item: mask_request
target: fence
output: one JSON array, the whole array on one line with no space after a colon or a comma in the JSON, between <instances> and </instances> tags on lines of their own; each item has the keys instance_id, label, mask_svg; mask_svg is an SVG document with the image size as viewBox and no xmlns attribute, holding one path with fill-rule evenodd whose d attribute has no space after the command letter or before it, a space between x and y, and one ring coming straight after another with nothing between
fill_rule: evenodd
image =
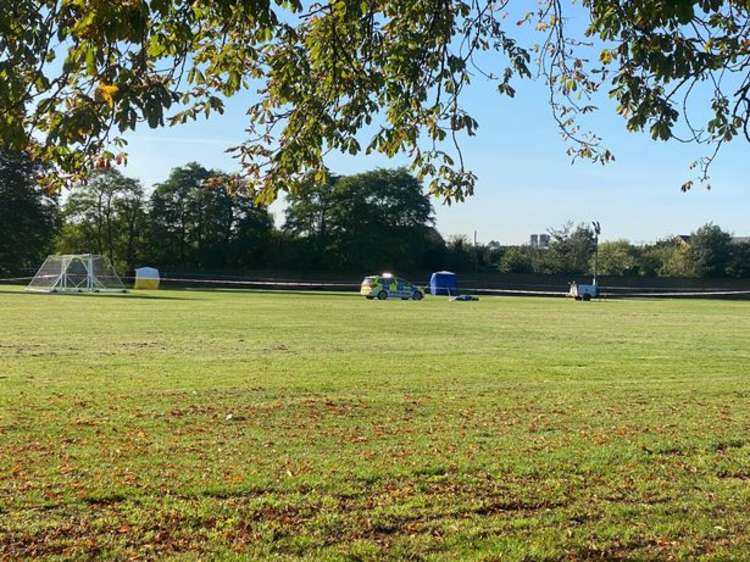
<instances>
[{"instance_id":1,"label":"fence","mask_svg":"<svg viewBox=\"0 0 750 562\"><path fill-rule=\"evenodd\" d=\"M357 292L364 274L353 272L307 271L308 272L259 270L240 273L236 272L212 271L197 273L163 270L162 275L162 286L176 288L232 289ZM685 297L708 298L750 298L750 279L701 279L626 277L603 277L598 278L602 296L609 298L636 297L664 297L674 298ZM590 282L590 278L581 276L542 275L534 274L505 274L497 272L479 272L475 273L459 273L459 289L466 294L489 295L565 296L571 281ZM402 274L419 286L428 287L431 272L417 271ZM22 272L18 275L0 278L0 284L27 284L34 272ZM125 275L123 281L132 280L132 275Z\"/></svg>"}]
</instances>

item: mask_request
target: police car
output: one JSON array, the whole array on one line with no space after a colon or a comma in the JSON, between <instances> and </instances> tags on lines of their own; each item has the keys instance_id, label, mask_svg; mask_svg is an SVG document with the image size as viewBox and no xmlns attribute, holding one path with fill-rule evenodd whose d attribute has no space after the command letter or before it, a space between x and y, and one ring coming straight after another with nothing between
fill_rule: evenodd
<instances>
[{"instance_id":1,"label":"police car","mask_svg":"<svg viewBox=\"0 0 750 562\"><path fill-rule=\"evenodd\" d=\"M389 298L407 300L411 299L416 300L421 300L424 295L423 291L409 281L394 276L388 273L380 275L368 276L363 279L361 286L360 294L369 299L385 300Z\"/></svg>"}]
</instances>

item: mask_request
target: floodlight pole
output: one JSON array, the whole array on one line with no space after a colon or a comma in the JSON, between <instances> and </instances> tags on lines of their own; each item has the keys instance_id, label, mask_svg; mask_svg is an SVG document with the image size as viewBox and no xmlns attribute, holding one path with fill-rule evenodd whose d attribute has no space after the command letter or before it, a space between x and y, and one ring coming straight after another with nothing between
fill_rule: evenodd
<instances>
[{"instance_id":1,"label":"floodlight pole","mask_svg":"<svg viewBox=\"0 0 750 562\"><path fill-rule=\"evenodd\" d=\"M598 269L598 253L599 249L598 245L599 241L599 237L601 230L600 223L597 221L593 221L592 224L594 230L595 236L595 251L594 272L593 285L595 286L597 285Z\"/></svg>"},{"instance_id":2,"label":"floodlight pole","mask_svg":"<svg viewBox=\"0 0 750 562\"><path fill-rule=\"evenodd\" d=\"M478 255L477 234L477 230L474 230L474 236L473 240L474 246L474 269L476 273L478 270Z\"/></svg>"}]
</instances>

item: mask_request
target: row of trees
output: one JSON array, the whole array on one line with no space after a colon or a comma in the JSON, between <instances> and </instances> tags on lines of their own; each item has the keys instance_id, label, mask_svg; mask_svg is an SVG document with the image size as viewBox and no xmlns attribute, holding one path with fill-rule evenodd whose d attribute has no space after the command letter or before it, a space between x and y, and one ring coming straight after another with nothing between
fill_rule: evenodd
<instances>
[{"instance_id":1,"label":"row of trees","mask_svg":"<svg viewBox=\"0 0 750 562\"><path fill-rule=\"evenodd\" d=\"M56 243L58 250L66 252L91 251L107 255L123 269L147 262L163 267L196 270L246 270L256 268L366 270L382 267L413 269L432 267L443 258L444 243L433 227L433 209L418 181L404 170L378 170L350 177L330 177L328 185L320 186L309 180L289 196L284 226L277 230L269 212L241 190L236 190L217 173L192 163L173 170L166 182L157 185L148 200L139 184L112 171L98 172L91 181L74 189L62 209L65 224Z\"/></svg>"},{"instance_id":2,"label":"row of trees","mask_svg":"<svg viewBox=\"0 0 750 562\"><path fill-rule=\"evenodd\" d=\"M99 170L86 182L73 188L63 202L48 197L36 186L30 165L17 159L17 169L7 165L2 169L16 178L2 185L29 200L25 206L10 200L2 208L8 215L2 226L24 242L3 244L14 252L0 255L0 269L6 274L34 269L46 253L96 253L108 256L122 272L147 262L163 268L195 271L244 270L259 268L292 269L371 270L390 268L402 270L429 269L451 262L449 248L435 229L433 208L419 181L404 170L377 170L349 177L331 176L325 186L308 180L288 196L283 227L276 229L272 215L228 177L194 163L174 169L168 178L147 195L140 183L113 170ZM28 233L25 225L35 226L38 230Z\"/></svg>"},{"instance_id":3,"label":"row of trees","mask_svg":"<svg viewBox=\"0 0 750 562\"><path fill-rule=\"evenodd\" d=\"M194 163L176 169L148 195L138 181L109 170L96 172L86 183L73 188L63 202L46 194L34 184L37 171L25 158L0 156L0 237L0 273L10 275L35 269L48 252L106 254L121 272L146 263L169 270L206 271L244 271L258 269L361 271L397 270L402 271L449 269L457 271L491 270L514 273L583 275L592 273L596 245L594 234L588 226L568 224L550 231L551 241L547 249L489 243L475 246L464 236L444 240L434 227L434 210L419 181L405 170L377 170L352 176L330 176L323 186L310 178L288 195L283 226L277 229L269 212L225 176ZM674 238L639 247L622 240L599 244L599 274L619 276L626 275L690 277L750 276L750 243L738 243L716 225L709 224L695 231L688 239Z\"/></svg>"},{"instance_id":4,"label":"row of trees","mask_svg":"<svg viewBox=\"0 0 750 562\"><path fill-rule=\"evenodd\" d=\"M599 243L598 251L598 273L602 275L621 276L704 277L750 277L750 242L736 239L716 225L710 223L701 227L687 237L670 237L651 244L637 246L624 239ZM596 246L593 230L584 225L574 227L568 223L562 229L550 230L551 240L548 249L538 249L527 246L499 248L499 269L503 272L551 274L593 274Z\"/></svg>"}]
</instances>

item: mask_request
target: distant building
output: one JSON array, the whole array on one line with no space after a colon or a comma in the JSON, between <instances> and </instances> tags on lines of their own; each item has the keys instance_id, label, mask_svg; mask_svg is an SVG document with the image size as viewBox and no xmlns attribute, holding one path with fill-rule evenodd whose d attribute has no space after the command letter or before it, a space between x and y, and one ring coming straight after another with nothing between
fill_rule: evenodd
<instances>
[{"instance_id":1,"label":"distant building","mask_svg":"<svg viewBox=\"0 0 750 562\"><path fill-rule=\"evenodd\" d=\"M529 244L531 248L540 249L548 249L551 239L549 234L531 234Z\"/></svg>"},{"instance_id":2,"label":"distant building","mask_svg":"<svg viewBox=\"0 0 750 562\"><path fill-rule=\"evenodd\" d=\"M734 244L750 244L750 236L741 236L737 237L732 237L731 242Z\"/></svg>"}]
</instances>

